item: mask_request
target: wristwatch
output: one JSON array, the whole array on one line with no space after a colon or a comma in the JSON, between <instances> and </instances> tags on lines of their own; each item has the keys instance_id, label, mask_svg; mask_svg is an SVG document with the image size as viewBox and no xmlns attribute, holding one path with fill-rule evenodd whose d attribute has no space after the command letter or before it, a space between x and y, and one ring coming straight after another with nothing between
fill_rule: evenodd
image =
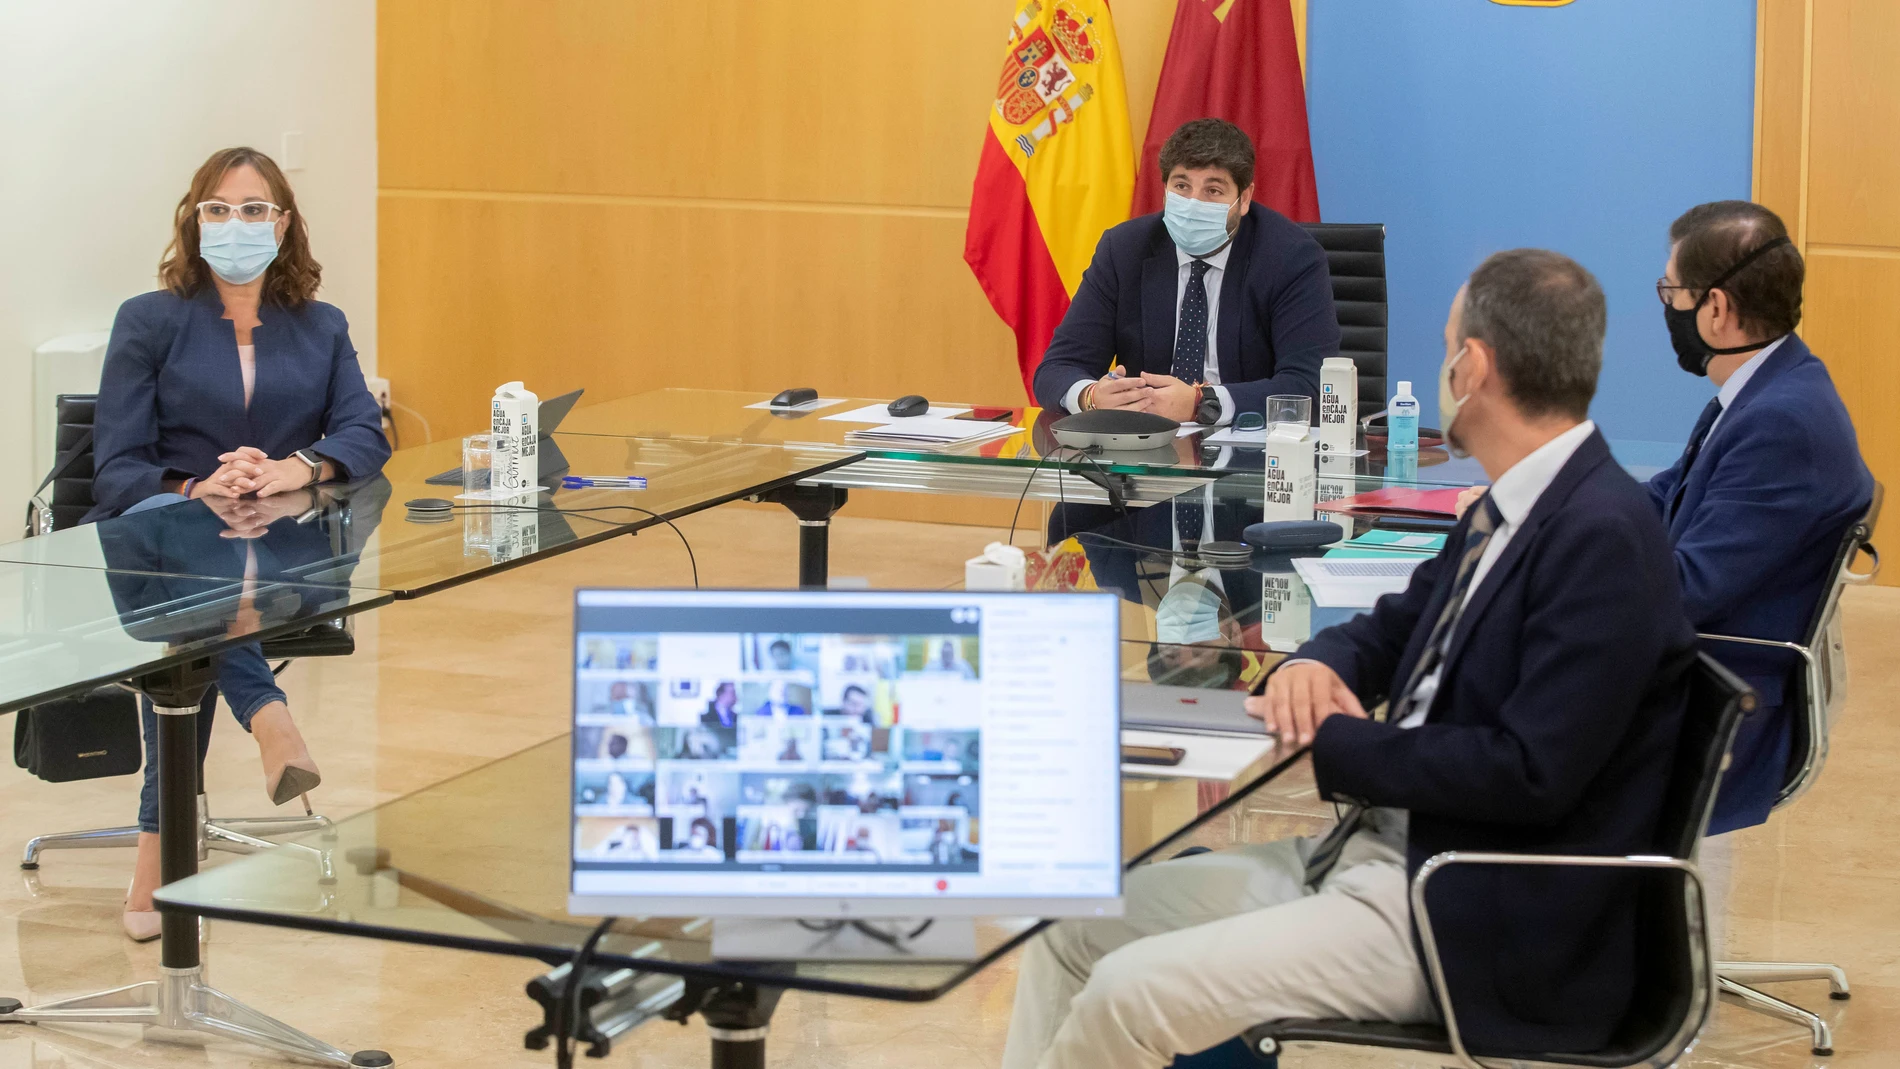
<instances>
[{"instance_id":1,"label":"wristwatch","mask_svg":"<svg viewBox=\"0 0 1900 1069\"><path fill-rule=\"evenodd\" d=\"M1219 396L1214 386L1204 384L1199 387L1199 400L1194 413L1194 422L1204 426L1213 426L1218 421L1221 411Z\"/></svg>"},{"instance_id":2,"label":"wristwatch","mask_svg":"<svg viewBox=\"0 0 1900 1069\"><path fill-rule=\"evenodd\" d=\"M307 485L313 485L321 481L322 469L325 459L308 449L296 450L292 455L309 466L311 470L311 477Z\"/></svg>"}]
</instances>

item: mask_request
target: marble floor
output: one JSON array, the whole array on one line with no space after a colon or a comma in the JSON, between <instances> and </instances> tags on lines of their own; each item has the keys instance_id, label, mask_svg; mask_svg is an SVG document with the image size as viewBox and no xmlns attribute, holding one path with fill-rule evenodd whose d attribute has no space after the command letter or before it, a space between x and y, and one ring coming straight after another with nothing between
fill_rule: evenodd
<instances>
[{"instance_id":1,"label":"marble floor","mask_svg":"<svg viewBox=\"0 0 1900 1069\"><path fill-rule=\"evenodd\" d=\"M561 734L567 721L570 592L578 584L688 583L687 559L665 529L598 545L363 617L356 657L298 662L285 675L294 711L326 776L314 800L331 816L344 816ZM1855 983L1852 1002L1829 1002L1822 983L1781 985L1780 995L1822 1010L1837 1028L1837 1055L1814 1058L1797 1029L1725 1005L1689 1065L1710 1067L1887 1066L1900 1062L1900 829L1879 816L1896 796L1892 768L1900 764L1900 724L1879 712L1900 685L1900 589L1863 589L1848 592L1852 697L1823 783L1791 810L1739 837L1728 923L1731 956L1838 961ZM211 981L254 1006L344 1048L387 1048L404 1067L543 1066L552 1054L523 1050L522 1035L540 1019L521 986L541 969L533 962L220 922L209 925L206 963ZM117 916L131 864L130 850L49 853L41 871L0 882L0 995L35 1001L151 978L159 970L157 945L133 946L119 933ZM907 1006L791 993L775 1018L769 1064L802 1069L974 1069L998 1064L1014 986L1013 964L1006 962L935 1003ZM139 1034L131 1028L0 1026L0 1069L272 1066L287 1063L233 1044ZM1000 531L848 517L833 532L832 572L883 587L941 587L959 579L962 564ZM684 520L706 585L789 585L795 573L795 528L782 511L730 506ZM129 778L56 785L39 782L0 762L0 853L15 852L35 833L122 823L134 814L136 782ZM266 807L254 747L227 719L215 734L206 779L215 814L261 814ZM651 1069L703 1065L707 1045L703 1026L650 1023L627 1038L605 1063ZM1315 1048L1287 1056L1289 1066L1436 1066L1440 1060Z\"/></svg>"}]
</instances>

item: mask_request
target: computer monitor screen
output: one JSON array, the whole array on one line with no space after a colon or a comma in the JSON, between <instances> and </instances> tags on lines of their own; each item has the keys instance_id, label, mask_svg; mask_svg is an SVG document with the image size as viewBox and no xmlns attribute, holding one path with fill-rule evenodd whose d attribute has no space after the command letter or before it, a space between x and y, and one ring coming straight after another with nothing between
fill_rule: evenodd
<instances>
[{"instance_id":1,"label":"computer monitor screen","mask_svg":"<svg viewBox=\"0 0 1900 1069\"><path fill-rule=\"evenodd\" d=\"M581 590L576 593L571 911L579 915L931 916L984 914L1059 916L1115 914L1120 902L1119 619L1116 598L1108 594Z\"/></svg>"}]
</instances>

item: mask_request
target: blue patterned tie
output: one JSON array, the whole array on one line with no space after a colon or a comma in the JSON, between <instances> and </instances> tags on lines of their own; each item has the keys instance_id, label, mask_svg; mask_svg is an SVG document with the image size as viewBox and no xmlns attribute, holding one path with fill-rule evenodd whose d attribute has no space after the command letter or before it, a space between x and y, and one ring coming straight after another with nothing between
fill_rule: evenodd
<instances>
[{"instance_id":1,"label":"blue patterned tie","mask_svg":"<svg viewBox=\"0 0 1900 1069\"><path fill-rule=\"evenodd\" d=\"M1710 401L1699 417L1683 457L1681 473L1665 520L1666 524L1672 521L1682 501L1690 473L1710 431L1723 410L1719 397Z\"/></svg>"},{"instance_id":2,"label":"blue patterned tie","mask_svg":"<svg viewBox=\"0 0 1900 1069\"><path fill-rule=\"evenodd\" d=\"M1204 276L1211 267L1205 260L1195 259L1190 262L1191 272L1180 307L1178 327L1171 372L1174 377L1190 385L1204 382L1207 347L1208 302Z\"/></svg>"},{"instance_id":3,"label":"blue patterned tie","mask_svg":"<svg viewBox=\"0 0 1900 1069\"><path fill-rule=\"evenodd\" d=\"M1202 503L1202 491L1196 490L1178 496L1172 501L1177 533L1182 550L1191 550L1197 547L1202 538L1204 530L1205 509Z\"/></svg>"}]
</instances>

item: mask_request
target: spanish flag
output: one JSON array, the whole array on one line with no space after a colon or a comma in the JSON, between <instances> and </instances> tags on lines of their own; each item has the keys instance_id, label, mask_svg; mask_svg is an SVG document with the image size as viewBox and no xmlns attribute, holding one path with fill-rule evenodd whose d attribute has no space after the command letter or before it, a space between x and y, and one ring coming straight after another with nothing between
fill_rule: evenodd
<instances>
[{"instance_id":1,"label":"spanish flag","mask_svg":"<svg viewBox=\"0 0 1900 1069\"><path fill-rule=\"evenodd\" d=\"M1107 0L1020 0L1011 28L975 181L964 255L997 313L1014 331L1025 390L1105 230L1127 219L1134 178L1132 140L1120 54Z\"/></svg>"}]
</instances>

